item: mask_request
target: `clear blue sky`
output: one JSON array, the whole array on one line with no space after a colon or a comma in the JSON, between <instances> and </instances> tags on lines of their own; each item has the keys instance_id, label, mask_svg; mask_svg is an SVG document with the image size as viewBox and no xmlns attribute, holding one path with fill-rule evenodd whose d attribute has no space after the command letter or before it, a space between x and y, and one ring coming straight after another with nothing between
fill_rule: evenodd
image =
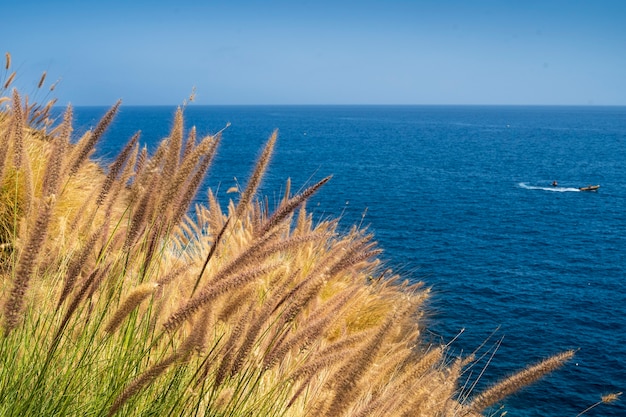
<instances>
[{"instance_id":1,"label":"clear blue sky","mask_svg":"<svg viewBox=\"0 0 626 417\"><path fill-rule=\"evenodd\" d=\"M626 0L463 1L435 0L344 1L340 0L289 1L93 0L56 1L8 0L2 6L0 49L13 55L13 68L18 71L17 85L30 92L43 70L47 71L50 82L61 79L55 93L61 104L88 105L110 105L121 97L125 105L180 104L196 86L198 104L568 104L626 105Z\"/></svg>"}]
</instances>

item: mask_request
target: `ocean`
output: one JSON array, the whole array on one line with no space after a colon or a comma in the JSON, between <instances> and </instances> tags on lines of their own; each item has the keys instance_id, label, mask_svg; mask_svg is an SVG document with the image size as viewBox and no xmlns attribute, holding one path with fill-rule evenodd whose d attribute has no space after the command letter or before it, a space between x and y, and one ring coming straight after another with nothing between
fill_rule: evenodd
<instances>
[{"instance_id":1,"label":"ocean","mask_svg":"<svg viewBox=\"0 0 626 417\"><path fill-rule=\"evenodd\" d=\"M466 374L468 386L480 390L502 377L560 351L576 349L578 354L563 368L505 401L503 409L492 410L495 416L507 410L509 416L575 416L607 393L626 391L626 107L416 106L192 106L185 108L186 128L196 125L199 135L218 132L229 123L199 201L206 200L206 187L212 187L224 205L234 195L225 193L232 185L244 185L260 150L274 129L280 131L276 151L261 191L273 205L280 198L287 178L291 178L294 192L332 173L333 178L307 205L317 219L339 216L346 231L354 223L370 228L383 251L385 264L411 281L422 281L433 290L424 338L449 345L453 354L469 354L478 348L482 361ZM97 157L107 162L138 129L142 131L141 141L151 150L169 133L175 107L123 107L98 148ZM94 126L107 108L76 107L76 135ZM626 416L626 398L613 404L595 406L585 416ZM578 187L600 184L598 192L580 192Z\"/></svg>"}]
</instances>

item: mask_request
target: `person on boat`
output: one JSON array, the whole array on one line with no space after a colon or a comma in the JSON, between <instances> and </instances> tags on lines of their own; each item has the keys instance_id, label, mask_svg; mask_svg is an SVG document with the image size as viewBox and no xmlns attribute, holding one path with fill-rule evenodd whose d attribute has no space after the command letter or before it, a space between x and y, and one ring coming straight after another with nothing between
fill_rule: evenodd
<instances>
[{"instance_id":1,"label":"person on boat","mask_svg":"<svg viewBox=\"0 0 626 417\"><path fill-rule=\"evenodd\" d=\"M555 179L552 183L552 186L556 187L557 185L558 187L558 183Z\"/></svg>"}]
</instances>

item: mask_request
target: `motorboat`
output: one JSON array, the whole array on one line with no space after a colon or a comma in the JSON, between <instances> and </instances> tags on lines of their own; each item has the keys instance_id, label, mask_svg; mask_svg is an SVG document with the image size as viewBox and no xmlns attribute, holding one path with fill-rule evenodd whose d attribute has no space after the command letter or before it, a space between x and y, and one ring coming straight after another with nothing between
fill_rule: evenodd
<instances>
[{"instance_id":1,"label":"motorboat","mask_svg":"<svg viewBox=\"0 0 626 417\"><path fill-rule=\"evenodd\" d=\"M597 191L600 187L600 185L587 185L589 186L581 187L578 189L581 191Z\"/></svg>"}]
</instances>

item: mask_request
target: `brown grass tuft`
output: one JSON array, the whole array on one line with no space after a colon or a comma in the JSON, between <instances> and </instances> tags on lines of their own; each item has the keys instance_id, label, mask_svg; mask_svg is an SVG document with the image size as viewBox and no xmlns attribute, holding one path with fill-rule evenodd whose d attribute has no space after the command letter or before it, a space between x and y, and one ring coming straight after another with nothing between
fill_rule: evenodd
<instances>
[{"instance_id":1,"label":"brown grass tuft","mask_svg":"<svg viewBox=\"0 0 626 417\"><path fill-rule=\"evenodd\" d=\"M121 104L121 100L117 100L119 101L110 109L107 112L98 123L93 131L83 137L76 145L69 168L69 174L71 175L75 174L91 153L97 143L113 120Z\"/></svg>"},{"instance_id":2,"label":"brown grass tuft","mask_svg":"<svg viewBox=\"0 0 626 417\"><path fill-rule=\"evenodd\" d=\"M24 302L24 298L29 285L41 251L47 235L54 204L54 198L47 198L41 208L33 229L23 250L20 254L17 264L13 286L8 299L4 307L5 320L4 325L5 334L10 333L18 324Z\"/></svg>"},{"instance_id":3,"label":"brown grass tuft","mask_svg":"<svg viewBox=\"0 0 626 417\"><path fill-rule=\"evenodd\" d=\"M575 416L578 417L586 413L592 409L602 404L610 404L619 400L619 398L622 394L622 392L614 392L616 393L611 393L603 395L601 397L600 401L597 402L588 407L583 411L580 413Z\"/></svg>"},{"instance_id":4,"label":"brown grass tuft","mask_svg":"<svg viewBox=\"0 0 626 417\"><path fill-rule=\"evenodd\" d=\"M256 235L261 236L273 229L275 227L298 207L302 204L332 178L332 176L328 176L312 186L282 204L262 226L262 227Z\"/></svg>"},{"instance_id":5,"label":"brown grass tuft","mask_svg":"<svg viewBox=\"0 0 626 417\"><path fill-rule=\"evenodd\" d=\"M254 170L243 193L240 198L235 214L235 219L240 219L245 211L249 209L249 205L256 192L269 163L276 141L278 132L275 130L270 137L265 146L262 153L257 162Z\"/></svg>"},{"instance_id":6,"label":"brown grass tuft","mask_svg":"<svg viewBox=\"0 0 626 417\"><path fill-rule=\"evenodd\" d=\"M278 264L271 264L269 265L261 265L230 277L213 286L209 284L196 296L183 305L174 313L169 317L163 327L168 331L173 331L192 316L196 311L209 302L227 291L243 286L262 275L264 275L278 268Z\"/></svg>"},{"instance_id":7,"label":"brown grass tuft","mask_svg":"<svg viewBox=\"0 0 626 417\"><path fill-rule=\"evenodd\" d=\"M4 89L8 89L9 85L10 86L14 79L16 75L16 73L15 71L10 74L10 75L3 86Z\"/></svg>"},{"instance_id":8,"label":"brown grass tuft","mask_svg":"<svg viewBox=\"0 0 626 417\"><path fill-rule=\"evenodd\" d=\"M135 288L121 304L105 328L106 333L111 333L115 332L125 318L147 298L155 292L159 285L155 283L146 283Z\"/></svg>"},{"instance_id":9,"label":"brown grass tuft","mask_svg":"<svg viewBox=\"0 0 626 417\"><path fill-rule=\"evenodd\" d=\"M117 397L114 401L107 415L112 416L116 414L123 405L145 387L151 383L169 368L174 363L179 359L179 354L174 353L158 363L154 365L146 371L125 388Z\"/></svg>"},{"instance_id":10,"label":"brown grass tuft","mask_svg":"<svg viewBox=\"0 0 626 417\"><path fill-rule=\"evenodd\" d=\"M37 88L40 89L43 85L44 82L46 78L47 73L48 72L44 71L38 83Z\"/></svg>"},{"instance_id":11,"label":"brown grass tuft","mask_svg":"<svg viewBox=\"0 0 626 417\"><path fill-rule=\"evenodd\" d=\"M101 206L112 187L113 183L128 160L139 139L140 132L137 132L125 146L118 156L110 166L109 171L105 179L100 192L96 201L96 205Z\"/></svg>"},{"instance_id":12,"label":"brown grass tuft","mask_svg":"<svg viewBox=\"0 0 626 417\"><path fill-rule=\"evenodd\" d=\"M53 138L52 143L52 148L46 166L46 170L44 176L44 180L42 188L42 193L44 196L57 194L61 179L61 173L63 169L65 154L67 147L71 130L72 116L72 109L69 105L64 114L63 121L61 127L61 133Z\"/></svg>"},{"instance_id":13,"label":"brown grass tuft","mask_svg":"<svg viewBox=\"0 0 626 417\"><path fill-rule=\"evenodd\" d=\"M57 303L57 309L60 307L73 290L76 282L84 268L87 262L88 258L93 252L96 243L100 237L101 231L99 230L93 233L77 254L71 261L69 265L68 270L65 277L65 281Z\"/></svg>"},{"instance_id":14,"label":"brown grass tuft","mask_svg":"<svg viewBox=\"0 0 626 417\"><path fill-rule=\"evenodd\" d=\"M553 356L535 365L529 367L505 379L483 392L477 395L471 402L468 407L478 413L482 412L488 407L497 403L506 397L526 386L530 385L542 377L560 367L567 361L573 357L575 352L570 350Z\"/></svg>"},{"instance_id":15,"label":"brown grass tuft","mask_svg":"<svg viewBox=\"0 0 626 417\"><path fill-rule=\"evenodd\" d=\"M24 120L21 101L18 91L14 89L12 96L13 122L12 130L13 134L13 140L14 164L16 168L22 167L23 163L22 161L24 156Z\"/></svg>"}]
</instances>

